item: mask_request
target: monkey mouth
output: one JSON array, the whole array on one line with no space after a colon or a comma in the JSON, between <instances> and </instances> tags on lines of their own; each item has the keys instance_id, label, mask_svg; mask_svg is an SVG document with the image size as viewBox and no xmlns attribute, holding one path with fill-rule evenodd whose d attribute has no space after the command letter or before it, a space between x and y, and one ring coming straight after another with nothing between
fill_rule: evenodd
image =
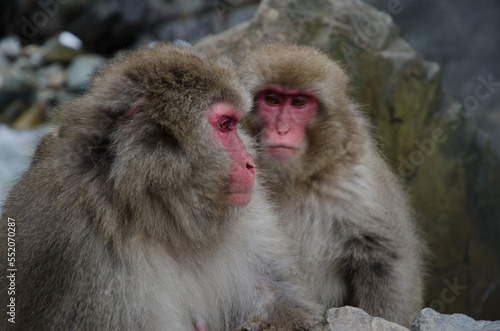
<instances>
[{"instance_id":1,"label":"monkey mouth","mask_svg":"<svg viewBox=\"0 0 500 331\"><path fill-rule=\"evenodd\" d=\"M246 194L251 194L253 193L253 189L247 189L249 190L245 190L231 191L230 190L229 195Z\"/></svg>"},{"instance_id":2,"label":"monkey mouth","mask_svg":"<svg viewBox=\"0 0 500 331\"><path fill-rule=\"evenodd\" d=\"M300 149L296 147L289 146L283 145L268 145L267 147L267 151L269 155L278 160L282 162L285 161L293 159L295 157L299 154Z\"/></svg>"},{"instance_id":3,"label":"monkey mouth","mask_svg":"<svg viewBox=\"0 0 500 331\"><path fill-rule=\"evenodd\" d=\"M253 189L248 189L250 190L234 191L229 192L228 197L228 201L230 205L243 207L247 205L250 201L252 197Z\"/></svg>"},{"instance_id":4,"label":"monkey mouth","mask_svg":"<svg viewBox=\"0 0 500 331\"><path fill-rule=\"evenodd\" d=\"M299 149L295 147L283 145L268 145L267 148L270 149L287 149L295 151L298 151Z\"/></svg>"}]
</instances>

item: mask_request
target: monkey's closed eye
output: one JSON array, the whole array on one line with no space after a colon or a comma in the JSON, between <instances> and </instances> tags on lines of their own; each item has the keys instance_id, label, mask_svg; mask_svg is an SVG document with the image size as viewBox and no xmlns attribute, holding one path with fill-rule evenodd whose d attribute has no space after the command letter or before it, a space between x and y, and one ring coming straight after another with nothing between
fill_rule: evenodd
<instances>
[{"instance_id":1,"label":"monkey's closed eye","mask_svg":"<svg viewBox=\"0 0 500 331\"><path fill-rule=\"evenodd\" d=\"M279 104L279 101L277 97L273 95L267 95L266 98L266 103L270 105L275 105Z\"/></svg>"},{"instance_id":2,"label":"monkey's closed eye","mask_svg":"<svg viewBox=\"0 0 500 331\"><path fill-rule=\"evenodd\" d=\"M298 107L304 106L307 102L305 99L301 98L297 98L292 101L292 105Z\"/></svg>"}]
</instances>

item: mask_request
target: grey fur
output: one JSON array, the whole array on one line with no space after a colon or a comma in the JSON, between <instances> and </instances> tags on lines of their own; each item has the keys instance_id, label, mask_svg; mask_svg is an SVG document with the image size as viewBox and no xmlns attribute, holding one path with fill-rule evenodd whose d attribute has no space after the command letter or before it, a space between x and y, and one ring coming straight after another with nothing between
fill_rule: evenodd
<instances>
[{"instance_id":1,"label":"grey fur","mask_svg":"<svg viewBox=\"0 0 500 331\"><path fill-rule=\"evenodd\" d=\"M257 162L258 167L265 169L273 196L277 203L283 226L290 235L297 250L300 283L310 290L318 302L330 307L349 305L360 307L369 313L407 326L422 305L423 285L423 259L425 247L416 227L414 213L398 180L384 161L370 133L371 129L366 118L347 94L347 78L338 64L314 48L279 44L269 44L247 56L240 69L240 77L254 96L260 89L273 86L314 93L318 98L317 119L306 128L307 144L304 154L293 161L281 163L262 153ZM244 120L245 127L259 139L264 127L255 108Z\"/></svg>"},{"instance_id":2,"label":"grey fur","mask_svg":"<svg viewBox=\"0 0 500 331\"><path fill-rule=\"evenodd\" d=\"M251 204L242 208L226 206L225 191L229 178L229 158L222 146L207 132L206 109L215 102L227 102L243 113L249 111L250 97L238 81L229 61L205 59L190 49L161 45L151 49L143 49L120 56L98 72L86 94L62 107L58 115L59 126L56 132L44 138L38 147L32 165L9 196L2 216L1 255L6 258L7 216L16 220L16 298L17 317L15 325L8 323L4 312L1 324L24 330L196 330L196 323L205 323L208 331L229 330L248 321L263 320L284 330L306 329L321 317L319 306L310 303L296 286L288 282L290 266L284 239L258 181ZM7 279L2 276L1 303L5 309L7 302ZM242 133L243 139L251 150L251 139Z\"/></svg>"}]
</instances>

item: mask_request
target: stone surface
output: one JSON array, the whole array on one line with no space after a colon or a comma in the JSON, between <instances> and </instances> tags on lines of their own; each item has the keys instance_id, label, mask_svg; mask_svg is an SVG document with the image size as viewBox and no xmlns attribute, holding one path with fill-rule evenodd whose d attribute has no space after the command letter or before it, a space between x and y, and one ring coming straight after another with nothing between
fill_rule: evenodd
<instances>
[{"instance_id":1,"label":"stone surface","mask_svg":"<svg viewBox=\"0 0 500 331\"><path fill-rule=\"evenodd\" d=\"M34 130L25 130L21 131L13 129L6 125L0 123L0 208L7 195L7 191L15 184L16 179L18 179L31 163L31 159L38 141L52 129L48 126L42 126Z\"/></svg>"},{"instance_id":2,"label":"stone surface","mask_svg":"<svg viewBox=\"0 0 500 331\"><path fill-rule=\"evenodd\" d=\"M469 97L476 97L476 88L482 84L478 77L486 77L492 73L496 82L500 81L500 62L497 57L500 52L500 43L492 41L498 40L497 31L500 31L500 2L493 0L489 0L477 2L448 0L421 0L417 1L405 0L365 0L382 10L390 12L395 22L400 28L405 37L414 48L423 54L425 58L437 62L442 66L444 90L462 103ZM490 91L478 91L486 96L480 98L477 107L472 114L477 120L481 128L489 133L492 138L491 143L496 148L497 154L500 154L500 90L497 86Z\"/></svg>"},{"instance_id":3,"label":"stone surface","mask_svg":"<svg viewBox=\"0 0 500 331\"><path fill-rule=\"evenodd\" d=\"M463 314L456 314L450 315L440 314L430 308L426 308L419 313L414 320L410 328L411 331L433 331L437 330L458 331L466 330L473 331L500 330L500 321L477 321Z\"/></svg>"},{"instance_id":4,"label":"stone surface","mask_svg":"<svg viewBox=\"0 0 500 331\"><path fill-rule=\"evenodd\" d=\"M66 73L66 86L70 89L74 91L84 91L87 87L90 81L91 76L100 64L104 64L105 58L99 55L95 54L83 54L75 57L68 67Z\"/></svg>"},{"instance_id":5,"label":"stone surface","mask_svg":"<svg viewBox=\"0 0 500 331\"><path fill-rule=\"evenodd\" d=\"M22 48L19 39L14 36L10 36L0 40L0 56L6 56L4 57L14 58L18 57L21 53Z\"/></svg>"},{"instance_id":6,"label":"stone surface","mask_svg":"<svg viewBox=\"0 0 500 331\"><path fill-rule=\"evenodd\" d=\"M147 43L154 40L164 40L183 39L191 43L208 34L219 32L241 22L240 19L248 18L255 10L259 0L171 0L167 1L149 0L123 0L119 1L105 0L98 1L86 0L56 1L44 1L28 0L22 5L6 4L6 10L15 12L17 19L8 18L10 32L18 37L26 44L44 41L64 30L71 32L82 40L86 49L92 52L98 52L109 55L122 48L139 43ZM35 21L45 15L49 18L42 22ZM37 3L48 3L52 6L41 6ZM0 23L0 36L3 29Z\"/></svg>"},{"instance_id":7,"label":"stone surface","mask_svg":"<svg viewBox=\"0 0 500 331\"><path fill-rule=\"evenodd\" d=\"M10 64L0 71L0 110L5 108L12 102L17 100L29 104L34 99L36 88L36 81L34 72L27 61L27 59L20 58L12 64Z\"/></svg>"},{"instance_id":8,"label":"stone surface","mask_svg":"<svg viewBox=\"0 0 500 331\"><path fill-rule=\"evenodd\" d=\"M325 330L332 331L347 331L351 330L362 331L407 331L408 329L399 325L380 318L371 316L362 310L354 307L346 306L346 307L330 309L327 314L327 320L329 324Z\"/></svg>"},{"instance_id":9,"label":"stone surface","mask_svg":"<svg viewBox=\"0 0 500 331\"><path fill-rule=\"evenodd\" d=\"M68 63L79 54L81 53L81 47L69 47L61 40L61 36L65 32L53 37L46 41L39 51L39 56L43 62L59 62Z\"/></svg>"},{"instance_id":10,"label":"stone surface","mask_svg":"<svg viewBox=\"0 0 500 331\"><path fill-rule=\"evenodd\" d=\"M35 102L28 110L23 112L16 120L12 125L13 128L19 130L24 130L31 129L38 126L44 122L45 109L45 105L36 103Z\"/></svg>"},{"instance_id":11,"label":"stone surface","mask_svg":"<svg viewBox=\"0 0 500 331\"><path fill-rule=\"evenodd\" d=\"M487 137L480 133L473 117L468 111L443 95L441 87L441 73L438 65L427 62L403 39L389 16L360 1L342 0L283 1L265 0L260 5L254 18L250 21L214 36L208 36L194 46L208 54L227 54L237 61L244 57L246 52L270 40L274 40L314 46L341 62L351 76L352 94L362 104L375 125L381 148L394 170L403 177L416 210L430 248L428 285L426 303L440 312L463 312L480 319L485 307L500 307L500 205L498 201L500 194L500 167L498 158L490 147ZM497 308L488 318L500 319L500 312Z\"/></svg>"},{"instance_id":12,"label":"stone surface","mask_svg":"<svg viewBox=\"0 0 500 331\"><path fill-rule=\"evenodd\" d=\"M37 84L38 88L41 89L49 87L52 88L62 88L64 84L66 79L66 75L65 68L59 63L55 63L48 65L41 68L36 72Z\"/></svg>"}]
</instances>

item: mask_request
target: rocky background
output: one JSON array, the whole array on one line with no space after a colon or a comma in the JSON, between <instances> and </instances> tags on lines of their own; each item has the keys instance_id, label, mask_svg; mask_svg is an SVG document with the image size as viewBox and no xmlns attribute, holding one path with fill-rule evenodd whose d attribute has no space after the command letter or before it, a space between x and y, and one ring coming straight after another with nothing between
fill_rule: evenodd
<instances>
[{"instance_id":1,"label":"rocky background","mask_svg":"<svg viewBox=\"0 0 500 331\"><path fill-rule=\"evenodd\" d=\"M29 161L30 151L26 146L48 130L45 125L55 106L83 92L94 69L115 53L136 45L168 40L180 43L191 42L202 51L215 54L226 53L237 59L247 50L269 40L279 40L315 46L342 62L352 78L352 95L361 103L377 129L380 145L388 160L405 181L420 217L420 222L431 250L426 305L441 313L464 313L476 319L500 320L500 238L500 97L499 26L500 4L492 0L473 3L468 1L354 0L264 0L261 4L256 0L94 0L14 0L0 3L0 123L0 164L0 200Z\"/></svg>"}]
</instances>

